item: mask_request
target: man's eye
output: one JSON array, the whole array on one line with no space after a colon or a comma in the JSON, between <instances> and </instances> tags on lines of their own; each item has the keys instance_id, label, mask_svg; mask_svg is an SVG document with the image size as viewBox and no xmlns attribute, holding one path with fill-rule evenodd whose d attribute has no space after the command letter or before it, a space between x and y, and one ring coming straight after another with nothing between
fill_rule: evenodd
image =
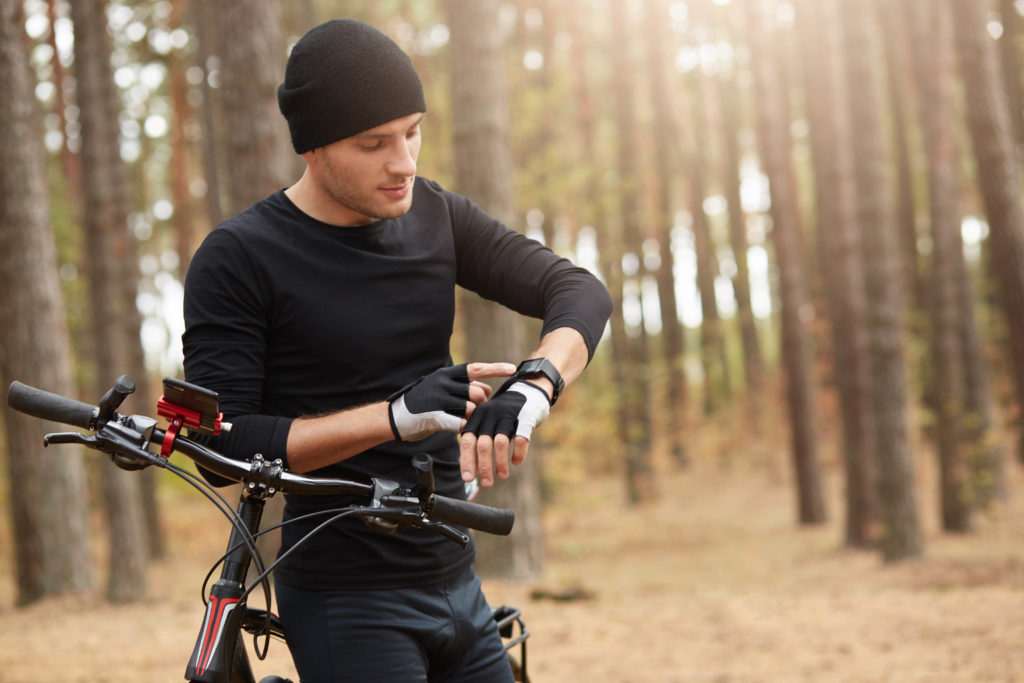
<instances>
[{"instance_id":1,"label":"man's eye","mask_svg":"<svg viewBox=\"0 0 1024 683\"><path fill-rule=\"evenodd\" d=\"M383 145L379 142L373 143L365 144L361 145L361 148L366 151L374 151L380 149Z\"/></svg>"}]
</instances>

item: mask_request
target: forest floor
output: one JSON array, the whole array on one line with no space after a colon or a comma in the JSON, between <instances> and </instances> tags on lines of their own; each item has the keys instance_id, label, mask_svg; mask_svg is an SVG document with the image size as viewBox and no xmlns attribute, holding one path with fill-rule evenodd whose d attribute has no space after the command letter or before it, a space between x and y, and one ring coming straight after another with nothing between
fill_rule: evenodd
<instances>
[{"instance_id":1,"label":"forest floor","mask_svg":"<svg viewBox=\"0 0 1024 683\"><path fill-rule=\"evenodd\" d=\"M561 490L545 515L547 556L543 576L528 582L485 580L490 603L520 606L529 631L529 670L535 683L574 682L792 681L897 682L1024 681L1024 471L1011 465L1008 500L976 518L975 533L951 536L938 533L930 466L920 462L919 508L927 534L924 558L885 566L876 553L843 549L838 468L827 466L832 520L811 528L794 524L794 503L783 452L763 454L759 463L696 459L686 470L666 471L659 478L659 499L639 507L626 507L621 482L609 476ZM139 604L112 606L95 597L55 599L21 609L13 607L9 530L0 525L0 681L6 683L179 681L202 614L198 588L210 562L221 553L226 529L210 505L185 491L165 490L170 557L153 565L148 598ZM274 640L268 661L257 663L257 676L292 672L285 647ZM562 602L549 596L571 593L580 599Z\"/></svg>"}]
</instances>

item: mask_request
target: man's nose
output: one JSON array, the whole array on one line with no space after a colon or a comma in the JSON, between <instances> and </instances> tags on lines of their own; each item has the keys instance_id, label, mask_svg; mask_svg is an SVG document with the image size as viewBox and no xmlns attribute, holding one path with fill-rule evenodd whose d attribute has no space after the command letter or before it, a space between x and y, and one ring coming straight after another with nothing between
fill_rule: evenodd
<instances>
[{"instance_id":1,"label":"man's nose","mask_svg":"<svg viewBox=\"0 0 1024 683\"><path fill-rule=\"evenodd\" d=\"M390 174L397 176L410 177L416 175L416 150L412 141L402 139L396 146L395 152L388 161L387 170Z\"/></svg>"}]
</instances>

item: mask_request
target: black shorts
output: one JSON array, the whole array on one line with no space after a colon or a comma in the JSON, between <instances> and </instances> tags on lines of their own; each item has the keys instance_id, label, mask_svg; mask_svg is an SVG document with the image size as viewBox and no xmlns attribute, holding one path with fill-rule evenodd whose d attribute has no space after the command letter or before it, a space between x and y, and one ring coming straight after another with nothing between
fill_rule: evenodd
<instances>
[{"instance_id":1,"label":"black shorts","mask_svg":"<svg viewBox=\"0 0 1024 683\"><path fill-rule=\"evenodd\" d=\"M403 589L318 591L304 590L277 582L275 587L280 615L290 650L302 683L377 683L381 681L400 681L404 683L434 683L444 681L455 683L512 683L513 679L491 610L482 593L479 580L470 568L457 577L438 584Z\"/></svg>"}]
</instances>

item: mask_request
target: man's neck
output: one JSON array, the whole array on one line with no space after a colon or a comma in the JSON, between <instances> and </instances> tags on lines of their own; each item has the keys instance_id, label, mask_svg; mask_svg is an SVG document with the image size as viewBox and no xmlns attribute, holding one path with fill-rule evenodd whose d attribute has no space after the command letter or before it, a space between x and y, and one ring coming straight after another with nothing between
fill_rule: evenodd
<instances>
[{"instance_id":1,"label":"man's neck","mask_svg":"<svg viewBox=\"0 0 1024 683\"><path fill-rule=\"evenodd\" d=\"M284 191L289 200L301 211L307 215L321 222L339 227L355 227L366 224L365 220L353 216L351 211L339 205L328 196L314 179L307 168L298 181Z\"/></svg>"}]
</instances>

